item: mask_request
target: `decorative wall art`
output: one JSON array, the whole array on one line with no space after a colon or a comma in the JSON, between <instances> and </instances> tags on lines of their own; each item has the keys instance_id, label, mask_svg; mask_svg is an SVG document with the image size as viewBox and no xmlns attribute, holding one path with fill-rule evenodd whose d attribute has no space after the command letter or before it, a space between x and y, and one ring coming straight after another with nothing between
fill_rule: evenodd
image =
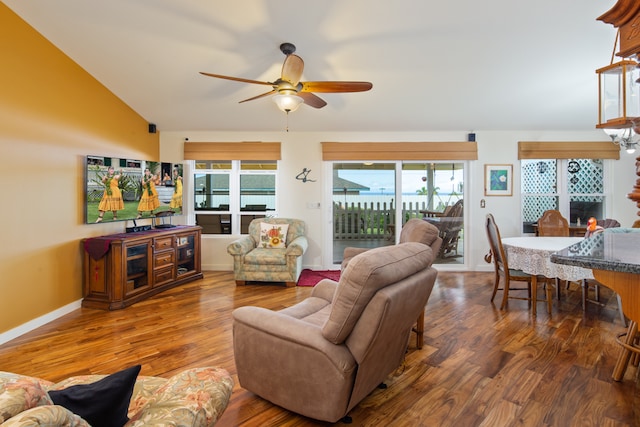
<instances>
[{"instance_id":1,"label":"decorative wall art","mask_svg":"<svg viewBox=\"0 0 640 427\"><path fill-rule=\"evenodd\" d=\"M309 179L308 176L310 174L311 170L306 168L303 168L301 173L300 173L294 177L298 180L300 180L304 183L309 182L315 182L315 180Z\"/></svg>"},{"instance_id":2,"label":"decorative wall art","mask_svg":"<svg viewBox=\"0 0 640 427\"><path fill-rule=\"evenodd\" d=\"M485 167L485 196L512 196L513 169L513 165L509 164L499 165L491 165L487 164Z\"/></svg>"}]
</instances>

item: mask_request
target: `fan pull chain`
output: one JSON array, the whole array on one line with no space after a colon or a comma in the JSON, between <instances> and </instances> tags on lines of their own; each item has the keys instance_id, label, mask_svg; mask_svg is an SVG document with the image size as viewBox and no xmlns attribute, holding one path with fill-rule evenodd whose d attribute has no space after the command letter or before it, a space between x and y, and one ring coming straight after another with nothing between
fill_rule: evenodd
<instances>
[{"instance_id":1,"label":"fan pull chain","mask_svg":"<svg viewBox=\"0 0 640 427\"><path fill-rule=\"evenodd\" d=\"M286 131L288 134L289 130L289 110L286 110Z\"/></svg>"}]
</instances>

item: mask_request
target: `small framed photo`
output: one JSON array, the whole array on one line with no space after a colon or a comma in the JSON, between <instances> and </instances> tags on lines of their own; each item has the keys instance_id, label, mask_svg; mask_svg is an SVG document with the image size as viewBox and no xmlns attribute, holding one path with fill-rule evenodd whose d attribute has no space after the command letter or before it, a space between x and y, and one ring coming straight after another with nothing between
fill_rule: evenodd
<instances>
[{"instance_id":1,"label":"small framed photo","mask_svg":"<svg viewBox=\"0 0 640 427\"><path fill-rule=\"evenodd\" d=\"M485 196L512 196L513 170L513 165L510 164L494 165L485 164Z\"/></svg>"}]
</instances>

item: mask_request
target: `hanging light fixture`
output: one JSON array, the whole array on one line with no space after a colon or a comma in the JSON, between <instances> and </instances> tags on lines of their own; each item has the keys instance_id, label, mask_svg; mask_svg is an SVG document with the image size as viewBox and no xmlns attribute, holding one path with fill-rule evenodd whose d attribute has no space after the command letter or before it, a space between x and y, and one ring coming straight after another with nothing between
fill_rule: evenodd
<instances>
[{"instance_id":1,"label":"hanging light fixture","mask_svg":"<svg viewBox=\"0 0 640 427\"><path fill-rule=\"evenodd\" d=\"M630 127L617 129L615 128L603 128L604 132L609 136L614 144L619 145L623 149L625 149L627 153L632 154L636 151L637 145L640 140L640 137L637 132L637 128L633 123Z\"/></svg>"},{"instance_id":2,"label":"hanging light fixture","mask_svg":"<svg viewBox=\"0 0 640 427\"><path fill-rule=\"evenodd\" d=\"M633 153L640 138L638 134L640 129L635 123L640 121L640 86L636 83L640 82L640 69L637 62L627 59L614 63L615 51L619 36L619 31L615 40L610 65L595 70L598 76L599 99L598 122L596 128L603 129L615 144L623 148L629 153Z\"/></svg>"},{"instance_id":3,"label":"hanging light fixture","mask_svg":"<svg viewBox=\"0 0 640 427\"><path fill-rule=\"evenodd\" d=\"M272 98L274 102L282 112L288 113L296 110L304 101L301 97L297 95L295 90L280 90L278 94L273 96Z\"/></svg>"},{"instance_id":4,"label":"hanging light fixture","mask_svg":"<svg viewBox=\"0 0 640 427\"><path fill-rule=\"evenodd\" d=\"M288 88L284 88L279 90L277 94L272 97L273 101L281 111L285 112L287 116L287 120L286 131L289 132L289 127L288 123L289 119L289 113L296 110L304 101L303 97L298 96L295 89Z\"/></svg>"}]
</instances>

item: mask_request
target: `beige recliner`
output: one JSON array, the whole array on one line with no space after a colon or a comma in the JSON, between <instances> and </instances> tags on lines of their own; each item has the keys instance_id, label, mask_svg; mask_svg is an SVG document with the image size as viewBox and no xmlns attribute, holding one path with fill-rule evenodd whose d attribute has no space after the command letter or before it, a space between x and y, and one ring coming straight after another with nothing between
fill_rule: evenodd
<instances>
[{"instance_id":1,"label":"beige recliner","mask_svg":"<svg viewBox=\"0 0 640 427\"><path fill-rule=\"evenodd\" d=\"M431 248L421 243L410 242L370 250L353 258L343 272L339 283L326 279L317 284L308 298L291 307L278 311L255 307L242 307L234 310L233 335L235 360L239 382L242 387L281 407L314 419L336 423L380 384L401 364L408 345L408 338L415 320L425 307L436 279L437 271L431 267L434 255Z\"/></svg>"},{"instance_id":2,"label":"beige recliner","mask_svg":"<svg viewBox=\"0 0 640 427\"><path fill-rule=\"evenodd\" d=\"M428 222L423 219L417 218L412 218L405 223L400 234L399 243L418 242L430 246L435 256L439 255L443 241L439 235L440 231L437 227ZM343 259L340 270L344 270L352 258L357 255L370 250L370 248L346 247L343 253ZM416 326L413 330L416 334L416 347L420 350L423 346L424 324L424 309L420 314L416 322Z\"/></svg>"}]
</instances>

